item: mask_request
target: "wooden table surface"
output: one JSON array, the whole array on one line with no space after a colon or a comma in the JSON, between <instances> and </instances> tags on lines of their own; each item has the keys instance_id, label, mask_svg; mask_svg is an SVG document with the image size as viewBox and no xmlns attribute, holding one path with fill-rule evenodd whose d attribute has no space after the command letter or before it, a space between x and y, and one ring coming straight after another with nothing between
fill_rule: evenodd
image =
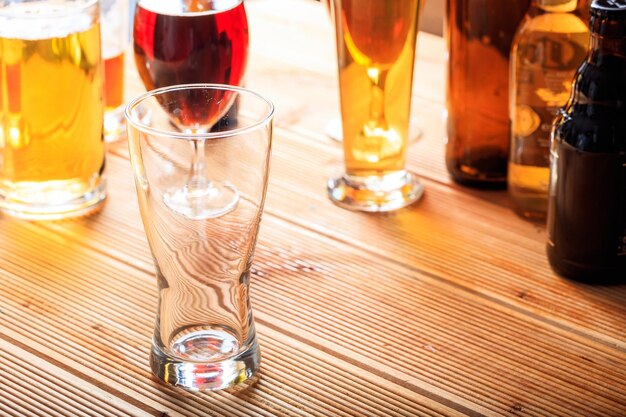
<instances>
[{"instance_id":1,"label":"wooden table surface","mask_svg":"<svg viewBox=\"0 0 626 417\"><path fill-rule=\"evenodd\" d=\"M425 133L409 150L409 168L420 175L427 190L421 203L385 216L357 213L335 207L326 197L325 180L342 170L342 148L324 135L324 125L338 113L338 91L332 30L322 4L308 0L248 0L247 5L252 46L246 85L272 99L277 107L271 181L253 269L251 296L263 357L259 381L247 390L194 394L163 385L149 373L148 355L158 296L154 268L140 220L125 141L111 147L108 157L109 201L103 211L91 217L63 222L31 223L0 216L0 416L461 416L626 416L626 286L596 287L577 284L554 276L545 260L545 228L522 220L512 213L505 193L472 191L452 184L444 168L444 41L421 32L415 78L413 118ZM129 97L143 90L130 61L128 79Z\"/></svg>"}]
</instances>

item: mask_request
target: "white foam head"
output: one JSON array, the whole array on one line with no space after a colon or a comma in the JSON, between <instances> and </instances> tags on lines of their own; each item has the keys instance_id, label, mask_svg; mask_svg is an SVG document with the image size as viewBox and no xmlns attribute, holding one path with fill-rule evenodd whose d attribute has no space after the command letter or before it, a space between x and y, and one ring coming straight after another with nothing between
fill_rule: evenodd
<instances>
[{"instance_id":1,"label":"white foam head","mask_svg":"<svg viewBox=\"0 0 626 417\"><path fill-rule=\"evenodd\" d=\"M40 1L12 3L0 8L0 37L6 38L32 40L56 38L61 38L73 33L83 32L90 28L98 19L97 6L97 0L70 1L66 0L50 0L48 1Z\"/></svg>"}]
</instances>

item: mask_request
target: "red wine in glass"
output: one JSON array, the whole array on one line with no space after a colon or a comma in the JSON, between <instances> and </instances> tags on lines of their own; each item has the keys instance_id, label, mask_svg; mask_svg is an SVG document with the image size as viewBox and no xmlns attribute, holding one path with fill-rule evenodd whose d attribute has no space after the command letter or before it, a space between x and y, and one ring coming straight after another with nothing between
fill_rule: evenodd
<instances>
[{"instance_id":1,"label":"red wine in glass","mask_svg":"<svg viewBox=\"0 0 626 417\"><path fill-rule=\"evenodd\" d=\"M196 83L214 83L241 86L247 64L249 40L247 18L242 0L139 0L135 13L133 38L135 59L139 74L147 90L173 85ZM186 95L184 100L176 100L177 108L169 108L169 103L160 103L178 125L187 126L196 130L212 125L216 120L215 114L220 106L215 106L214 111L204 102L202 107L196 104L207 99L201 95L196 96Z\"/></svg>"},{"instance_id":2,"label":"red wine in glass","mask_svg":"<svg viewBox=\"0 0 626 417\"><path fill-rule=\"evenodd\" d=\"M135 13L133 38L135 59L140 77L148 90L172 85L206 83L241 86L247 62L249 41L247 20L243 0L139 0ZM205 149L206 139L200 138L189 142L192 147L191 173L184 184L179 184L166 191L163 196L165 204L177 213L196 220L222 216L235 209L239 200L239 193L236 187L227 181L219 182L206 177L205 168ZM184 132L203 133L214 130L228 130L233 128L237 118L235 94L230 90L186 87L168 94L158 95L160 105L168 114L171 122Z\"/></svg>"}]
</instances>

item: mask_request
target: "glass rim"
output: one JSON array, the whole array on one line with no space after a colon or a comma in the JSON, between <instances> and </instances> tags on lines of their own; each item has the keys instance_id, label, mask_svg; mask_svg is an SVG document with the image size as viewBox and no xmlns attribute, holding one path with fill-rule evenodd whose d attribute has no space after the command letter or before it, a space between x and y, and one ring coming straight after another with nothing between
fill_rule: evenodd
<instances>
[{"instance_id":1,"label":"glass rim","mask_svg":"<svg viewBox=\"0 0 626 417\"><path fill-rule=\"evenodd\" d=\"M186 17L193 16L203 16L226 12L230 11L240 6L243 2L243 0L232 0L233 5L228 7L222 8L212 8L208 10L198 11L194 11L172 12L166 11L157 7L152 7L152 2L147 5L145 3L141 4L141 8L161 15L172 16L182 16ZM137 7L143 2L141 0L137 0Z\"/></svg>"},{"instance_id":2,"label":"glass rim","mask_svg":"<svg viewBox=\"0 0 626 417\"><path fill-rule=\"evenodd\" d=\"M64 2L63 7L43 12L31 13L18 12L14 10L6 10L12 4L25 4L21 1L0 2L0 16L8 18L15 18L31 20L39 20L49 18L70 16L74 14L80 13L95 6L99 6L99 0L82 0L79 2ZM43 0L36 0L28 3L50 3L49 1Z\"/></svg>"},{"instance_id":3,"label":"glass rim","mask_svg":"<svg viewBox=\"0 0 626 417\"><path fill-rule=\"evenodd\" d=\"M143 133L174 138L193 140L198 139L216 139L237 136L257 129L262 126L267 124L273 118L275 111L275 106L271 101L260 94L247 88L223 84L205 83L195 83L191 84L181 84L163 87L148 91L132 99L126 106L124 110L124 115L128 123ZM268 107L267 114L256 121L245 126L235 128L230 130L215 132L193 133L178 132L161 129L148 126L142 122L134 119L131 114L131 111L143 102L150 98L166 92L170 92L185 89L203 89L226 90L242 93L253 96L265 103Z\"/></svg>"}]
</instances>

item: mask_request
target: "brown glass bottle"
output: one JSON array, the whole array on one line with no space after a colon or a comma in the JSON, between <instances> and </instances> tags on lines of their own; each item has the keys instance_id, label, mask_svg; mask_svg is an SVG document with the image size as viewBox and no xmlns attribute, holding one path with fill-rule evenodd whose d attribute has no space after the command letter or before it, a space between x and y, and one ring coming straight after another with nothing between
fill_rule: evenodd
<instances>
[{"instance_id":1,"label":"brown glass bottle","mask_svg":"<svg viewBox=\"0 0 626 417\"><path fill-rule=\"evenodd\" d=\"M446 149L446 164L449 172L454 180L465 185L499 188L506 187L510 134L508 110L509 56L514 33L529 7L530 0L447 0L446 19L446 34L448 50L447 103L447 123L448 139Z\"/></svg>"},{"instance_id":2,"label":"brown glass bottle","mask_svg":"<svg viewBox=\"0 0 626 417\"><path fill-rule=\"evenodd\" d=\"M591 38L589 55L577 72L570 100L555 122L551 147L551 168L548 215L548 236L547 253L552 268L559 274L572 279L593 283L626 282L626 17L626 0L593 0L590 21Z\"/></svg>"}]
</instances>

